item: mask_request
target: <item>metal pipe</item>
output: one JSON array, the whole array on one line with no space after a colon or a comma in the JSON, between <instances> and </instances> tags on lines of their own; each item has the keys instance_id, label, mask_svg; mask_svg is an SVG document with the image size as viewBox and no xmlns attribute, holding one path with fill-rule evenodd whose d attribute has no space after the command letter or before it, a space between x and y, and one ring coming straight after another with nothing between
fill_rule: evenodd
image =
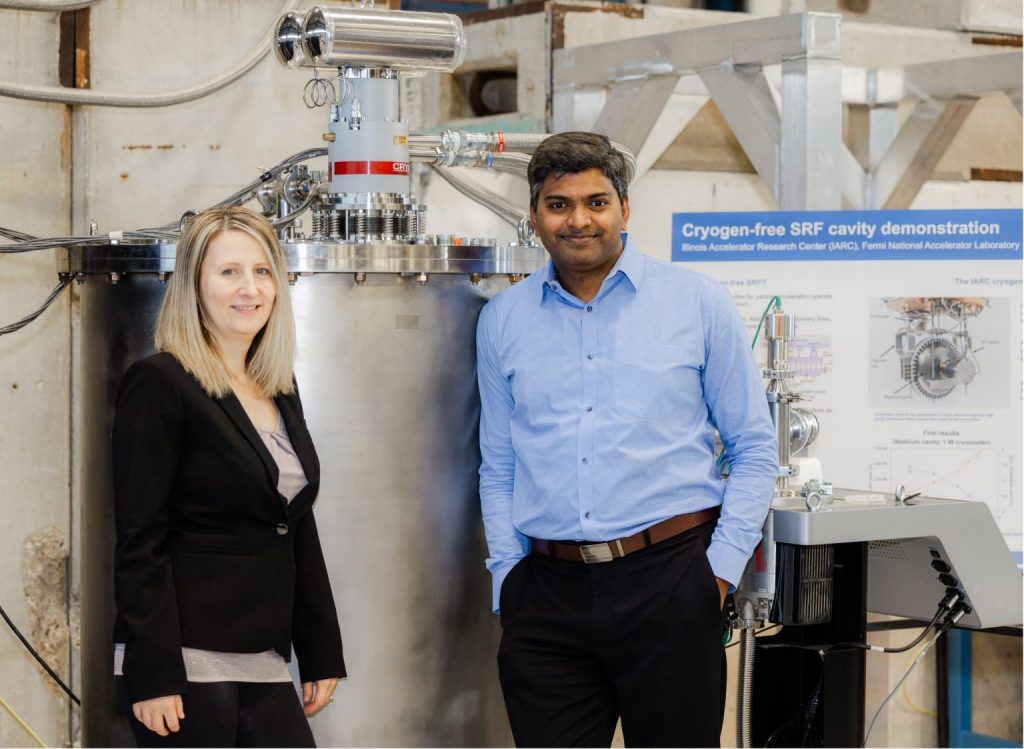
<instances>
[{"instance_id":1,"label":"metal pipe","mask_svg":"<svg viewBox=\"0 0 1024 749\"><path fill-rule=\"evenodd\" d=\"M452 72L462 64L466 53L466 39L461 19L455 15L442 13L381 10L348 6L321 6L315 6L306 14L302 27L302 46L307 60L301 64L308 66L351 67L355 66L386 67L406 71Z\"/></svg>"},{"instance_id":2,"label":"metal pipe","mask_svg":"<svg viewBox=\"0 0 1024 749\"><path fill-rule=\"evenodd\" d=\"M737 746L741 749L751 749L751 714L753 679L754 673L755 631L753 627L744 627L740 632L740 638L739 671L737 685L736 733Z\"/></svg>"},{"instance_id":3,"label":"metal pipe","mask_svg":"<svg viewBox=\"0 0 1024 749\"><path fill-rule=\"evenodd\" d=\"M147 108L171 106L199 99L219 91L242 77L258 64L268 52L267 43L273 39L272 29L244 59L230 69L207 81L188 88L163 94L133 94L105 92L91 89L69 89L57 86L37 86L0 81L0 96L70 105L83 105L134 108ZM300 0L286 0L282 9L286 11L298 4Z\"/></svg>"},{"instance_id":4,"label":"metal pipe","mask_svg":"<svg viewBox=\"0 0 1024 749\"><path fill-rule=\"evenodd\" d=\"M64 12L84 8L99 2L99 0L0 0L0 9L8 9L20 11Z\"/></svg>"},{"instance_id":5,"label":"metal pipe","mask_svg":"<svg viewBox=\"0 0 1024 749\"><path fill-rule=\"evenodd\" d=\"M780 472L777 482L777 494L782 497L789 491L791 451L790 433L791 403L797 398L789 389L787 381L793 377L793 372L788 367L788 342L795 336L795 318L777 308L765 318L766 337L768 345L767 373L770 379L766 394L772 419L777 431L778 457Z\"/></svg>"}]
</instances>

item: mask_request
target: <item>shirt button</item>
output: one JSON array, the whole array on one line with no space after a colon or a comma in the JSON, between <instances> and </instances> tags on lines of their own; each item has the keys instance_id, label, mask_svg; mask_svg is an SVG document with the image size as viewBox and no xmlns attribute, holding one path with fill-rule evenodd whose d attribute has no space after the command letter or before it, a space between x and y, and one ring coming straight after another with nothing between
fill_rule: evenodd
<instances>
[{"instance_id":1,"label":"shirt button","mask_svg":"<svg viewBox=\"0 0 1024 749\"><path fill-rule=\"evenodd\" d=\"M593 411L593 407L588 405L587 407L586 405L586 410L587 412L591 412Z\"/></svg>"},{"instance_id":2,"label":"shirt button","mask_svg":"<svg viewBox=\"0 0 1024 749\"><path fill-rule=\"evenodd\" d=\"M586 312L591 312L593 311L593 307L591 306L587 306L586 310L588 311Z\"/></svg>"},{"instance_id":3,"label":"shirt button","mask_svg":"<svg viewBox=\"0 0 1024 749\"><path fill-rule=\"evenodd\" d=\"M589 353L587 355L587 359L590 360L591 360L594 358L593 354Z\"/></svg>"},{"instance_id":4,"label":"shirt button","mask_svg":"<svg viewBox=\"0 0 1024 749\"><path fill-rule=\"evenodd\" d=\"M589 462L588 458L584 457L583 459L582 457L582 463L584 464L588 464Z\"/></svg>"},{"instance_id":5,"label":"shirt button","mask_svg":"<svg viewBox=\"0 0 1024 749\"><path fill-rule=\"evenodd\" d=\"M276 527L276 531L278 535L284 536L289 532L289 528L287 524L283 523L279 523Z\"/></svg>"},{"instance_id":6,"label":"shirt button","mask_svg":"<svg viewBox=\"0 0 1024 749\"><path fill-rule=\"evenodd\" d=\"M585 518L589 519L591 517L591 513L590 512L586 512L585 514Z\"/></svg>"}]
</instances>

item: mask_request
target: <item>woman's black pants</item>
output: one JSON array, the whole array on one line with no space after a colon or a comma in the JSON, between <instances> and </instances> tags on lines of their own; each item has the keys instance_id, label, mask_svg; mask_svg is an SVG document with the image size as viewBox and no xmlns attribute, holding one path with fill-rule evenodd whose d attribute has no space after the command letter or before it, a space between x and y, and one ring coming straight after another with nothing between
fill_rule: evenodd
<instances>
[{"instance_id":1,"label":"woman's black pants","mask_svg":"<svg viewBox=\"0 0 1024 749\"><path fill-rule=\"evenodd\" d=\"M182 696L185 718L181 720L179 732L162 737L148 729L135 718L124 677L114 677L119 708L126 714L138 747L315 747L314 739L294 686L291 682L273 683L248 683L236 682L188 683L188 692Z\"/></svg>"}]
</instances>

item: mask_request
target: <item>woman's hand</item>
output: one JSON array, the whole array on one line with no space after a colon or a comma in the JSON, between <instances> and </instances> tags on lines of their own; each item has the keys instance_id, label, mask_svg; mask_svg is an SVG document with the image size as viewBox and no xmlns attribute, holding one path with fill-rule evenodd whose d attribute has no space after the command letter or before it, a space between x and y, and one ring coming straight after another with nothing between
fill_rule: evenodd
<instances>
[{"instance_id":1,"label":"woman's hand","mask_svg":"<svg viewBox=\"0 0 1024 749\"><path fill-rule=\"evenodd\" d=\"M180 695L171 695L133 703L132 709L137 720L142 723L145 727L161 736L167 736L171 733L176 733L180 730L179 721L185 718L182 699Z\"/></svg>"},{"instance_id":2,"label":"woman's hand","mask_svg":"<svg viewBox=\"0 0 1024 749\"><path fill-rule=\"evenodd\" d=\"M333 678L302 683L303 705L304 714L309 717L321 711L333 700L333 695L339 679Z\"/></svg>"}]
</instances>

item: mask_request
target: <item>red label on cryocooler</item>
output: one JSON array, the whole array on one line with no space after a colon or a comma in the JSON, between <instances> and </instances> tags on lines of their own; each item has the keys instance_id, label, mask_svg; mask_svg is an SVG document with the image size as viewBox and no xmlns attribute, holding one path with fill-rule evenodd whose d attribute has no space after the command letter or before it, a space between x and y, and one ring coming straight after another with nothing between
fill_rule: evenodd
<instances>
[{"instance_id":1,"label":"red label on cryocooler","mask_svg":"<svg viewBox=\"0 0 1024 749\"><path fill-rule=\"evenodd\" d=\"M330 177L345 175L391 175L404 176L409 174L409 162L379 161L338 161L331 164Z\"/></svg>"}]
</instances>

